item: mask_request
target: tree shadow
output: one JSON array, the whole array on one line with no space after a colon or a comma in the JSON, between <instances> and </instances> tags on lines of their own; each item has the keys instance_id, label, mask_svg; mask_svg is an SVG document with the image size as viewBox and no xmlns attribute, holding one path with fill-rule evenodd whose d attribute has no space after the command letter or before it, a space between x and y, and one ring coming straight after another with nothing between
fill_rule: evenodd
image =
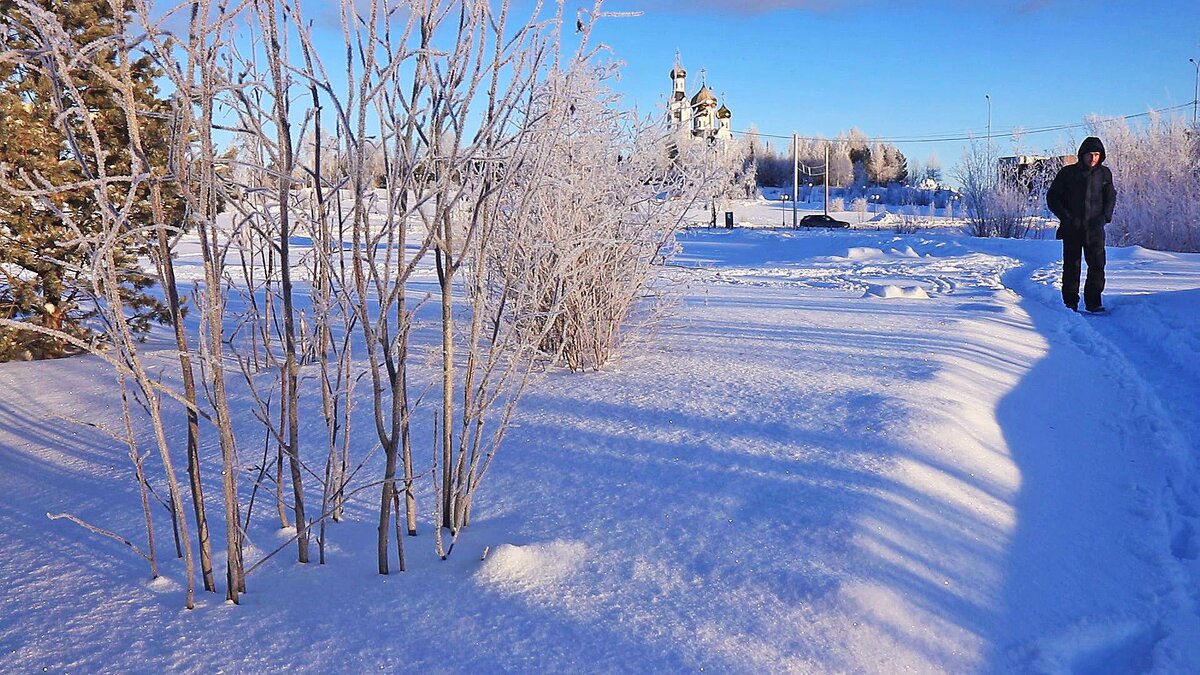
<instances>
[{"instance_id":1,"label":"tree shadow","mask_svg":"<svg viewBox=\"0 0 1200 675\"><path fill-rule=\"evenodd\" d=\"M872 639L884 655L909 654L894 667L919 666L958 670L978 665L962 648L996 621L989 597L970 586L974 574L1002 555L1006 532L961 501L916 483L888 477L901 464L931 476L949 493L965 492L996 503L1009 497L1008 487L919 449L900 433L923 413L905 395L930 383L940 365L928 355L957 311L949 305L864 301L857 326L836 329L758 314L756 307L812 315L845 310L845 300L777 293L764 299L759 288L725 292L711 312L693 313L667 349L620 363L608 374L554 374L525 397L518 425L507 436L503 465L480 497L492 515L521 514L520 540L567 539L587 542L596 561L557 602L531 601L549 616L570 617L583 635L581 650L613 642L636 657L669 654L690 668L844 671L869 668ZM948 348L952 359L994 361L1000 369L1018 367L1003 356L965 343ZM905 610L956 635L922 633ZM562 500L563 481L586 486ZM874 324L910 327L902 336ZM689 354L673 371L671 361L680 350ZM612 655L600 650L588 657L602 662ZM665 374L652 382L641 371Z\"/></svg>"}]
</instances>

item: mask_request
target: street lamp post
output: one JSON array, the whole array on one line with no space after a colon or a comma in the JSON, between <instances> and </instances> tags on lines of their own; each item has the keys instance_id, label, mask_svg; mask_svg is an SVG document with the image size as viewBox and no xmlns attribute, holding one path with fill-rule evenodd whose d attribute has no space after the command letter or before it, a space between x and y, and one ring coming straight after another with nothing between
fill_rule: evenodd
<instances>
[{"instance_id":1,"label":"street lamp post","mask_svg":"<svg viewBox=\"0 0 1200 675\"><path fill-rule=\"evenodd\" d=\"M992 151L992 111L990 97L989 93L984 95L987 102L988 111L987 124L988 153L990 158Z\"/></svg>"},{"instance_id":2,"label":"street lamp post","mask_svg":"<svg viewBox=\"0 0 1200 675\"><path fill-rule=\"evenodd\" d=\"M1200 101L1200 62L1193 58L1189 58L1189 62L1193 64L1196 72L1193 105L1193 127L1197 127L1197 109L1198 101Z\"/></svg>"}]
</instances>

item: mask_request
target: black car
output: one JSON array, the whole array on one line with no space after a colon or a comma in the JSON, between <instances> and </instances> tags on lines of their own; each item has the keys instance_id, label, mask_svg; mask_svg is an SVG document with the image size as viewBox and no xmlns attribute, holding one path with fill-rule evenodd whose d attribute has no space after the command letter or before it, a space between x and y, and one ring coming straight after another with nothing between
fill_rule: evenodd
<instances>
[{"instance_id":1,"label":"black car","mask_svg":"<svg viewBox=\"0 0 1200 675\"><path fill-rule=\"evenodd\" d=\"M835 219L830 216L823 214L810 214L801 218L798 226L805 227L845 228L851 227L849 223Z\"/></svg>"}]
</instances>

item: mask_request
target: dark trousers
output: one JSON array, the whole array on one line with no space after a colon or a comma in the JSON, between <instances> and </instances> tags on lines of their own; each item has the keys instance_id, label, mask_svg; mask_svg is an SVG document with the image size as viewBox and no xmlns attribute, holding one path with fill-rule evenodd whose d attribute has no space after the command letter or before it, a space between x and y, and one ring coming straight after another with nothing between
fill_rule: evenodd
<instances>
[{"instance_id":1,"label":"dark trousers","mask_svg":"<svg viewBox=\"0 0 1200 675\"><path fill-rule=\"evenodd\" d=\"M1081 259L1086 261L1087 272L1083 295L1085 307L1093 308L1102 306L1101 295L1105 285L1105 276L1104 272L1105 260L1104 234L1103 229L1089 233L1086 237L1066 236L1063 240L1063 269L1062 292L1063 301L1067 306L1076 307L1079 301L1079 291L1081 272Z\"/></svg>"}]
</instances>

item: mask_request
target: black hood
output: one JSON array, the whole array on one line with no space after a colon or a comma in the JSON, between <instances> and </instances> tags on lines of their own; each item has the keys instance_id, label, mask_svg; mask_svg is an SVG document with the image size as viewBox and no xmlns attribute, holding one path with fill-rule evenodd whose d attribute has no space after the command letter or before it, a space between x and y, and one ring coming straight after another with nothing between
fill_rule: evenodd
<instances>
[{"instance_id":1,"label":"black hood","mask_svg":"<svg viewBox=\"0 0 1200 675\"><path fill-rule=\"evenodd\" d=\"M1081 144L1078 151L1077 156L1081 162L1085 154L1093 152L1100 152L1100 163L1104 162L1106 158L1106 153L1102 141L1097 137L1087 137Z\"/></svg>"}]
</instances>

